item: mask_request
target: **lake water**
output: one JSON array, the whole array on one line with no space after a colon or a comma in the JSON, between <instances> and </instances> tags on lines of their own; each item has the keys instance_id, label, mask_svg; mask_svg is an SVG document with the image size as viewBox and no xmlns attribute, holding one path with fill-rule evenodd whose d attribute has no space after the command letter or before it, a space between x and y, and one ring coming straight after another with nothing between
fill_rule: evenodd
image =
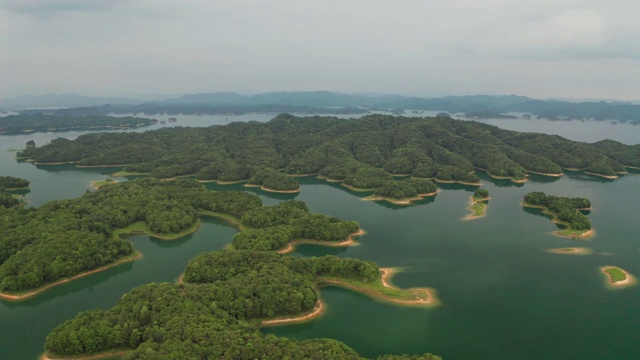
<instances>
[{"instance_id":1,"label":"lake water","mask_svg":"<svg viewBox=\"0 0 640 360\"><path fill-rule=\"evenodd\" d=\"M636 359L640 353L640 286L619 290L607 290L598 268L605 265L619 266L640 276L640 228L635 222L636 207L640 202L640 176L632 174L610 181L568 171L561 179L533 176L523 186L492 179L479 173L492 198L485 218L472 221L460 221L466 214L472 187L445 185L438 196L407 207L361 200L369 194L353 192L337 184L324 182L311 177L299 179L303 187L300 195L272 194L235 185L223 186L207 184L209 188L219 190L244 189L260 195L266 205L293 198L307 202L311 211L359 221L368 234L360 238L361 245L349 248L330 248L308 245L300 246L294 255L306 256L330 254L376 261L381 265L405 268L392 281L400 287L431 287L437 289L442 306L430 309L408 308L377 301L360 294L334 287L323 288L321 293L328 310L324 316L309 323L263 329L267 333L299 339L330 337L343 341L365 357L389 353L435 353L447 359ZM138 285L151 282L174 281L182 271L188 260L201 252L219 249L229 242L236 230L216 218L205 218L201 229L193 235L170 242L139 236L129 238L144 255L141 259L52 289L35 298L20 302L0 301L0 359L35 359L42 352L45 335L54 327L83 310L112 307L122 295ZM28 178L32 184L26 199L35 207L49 200L78 197L88 190L90 181L104 179L119 169L76 169L73 165L39 166L17 162L11 149L20 148L31 138L41 145L59 136L73 138L86 132L67 132L0 136L0 174ZM556 226L538 212L524 209L518 204L525 193L537 190L556 195L588 197L595 208L589 215L597 235L586 242L552 236ZM559 134L577 140L592 142L608 137L626 143L640 143L640 127L606 122L554 122L542 120L483 120L505 128ZM178 117L176 125L203 126L250 120L267 121L272 115ZM570 246L591 247L596 254L586 256L549 255L544 249Z\"/></svg>"}]
</instances>

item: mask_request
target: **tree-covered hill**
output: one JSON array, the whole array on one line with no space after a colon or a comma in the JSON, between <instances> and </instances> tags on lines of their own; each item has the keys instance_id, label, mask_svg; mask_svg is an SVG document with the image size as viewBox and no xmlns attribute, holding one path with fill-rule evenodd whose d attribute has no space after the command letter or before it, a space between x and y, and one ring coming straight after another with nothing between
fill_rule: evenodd
<instances>
[{"instance_id":1,"label":"tree-covered hill","mask_svg":"<svg viewBox=\"0 0 640 360\"><path fill-rule=\"evenodd\" d=\"M411 175L418 178L433 178L444 181L479 182L473 168L483 169L492 175L519 180L525 179L527 171L550 174L562 174L562 168L578 169L605 176L614 176L625 171L625 166L640 166L640 145L629 146L609 140L591 144L568 140L559 136L511 131L482 123L441 118L416 118L370 115L359 119L345 120L332 117L298 117L282 114L267 123L249 122L199 128L168 128L142 133L108 133L83 135L72 141L60 138L43 147L29 148L18 154L40 163L75 162L83 166L126 164L126 171L148 173L152 176L163 178L194 174L200 180L236 181L249 179L265 169L279 170L288 174L317 174L359 188L379 188L394 174ZM283 188L291 188L291 184L285 184Z\"/></svg>"},{"instance_id":2,"label":"tree-covered hill","mask_svg":"<svg viewBox=\"0 0 640 360\"><path fill-rule=\"evenodd\" d=\"M147 126L156 123L154 119L132 117L92 116L49 115L45 115L40 113L29 115L12 115L4 117L0 117L0 133L16 133L40 131L53 131L74 130L89 129L96 130Z\"/></svg>"},{"instance_id":3,"label":"tree-covered hill","mask_svg":"<svg viewBox=\"0 0 640 360\"><path fill-rule=\"evenodd\" d=\"M125 349L124 359L183 359L186 354L193 359L362 359L355 351L339 341L328 339L314 339L299 341L262 334L258 331L259 319L296 314L313 309L319 299L317 289L321 276L334 276L368 283L380 278L378 264L356 259L343 259L332 256L301 258L284 256L271 252L241 251L219 251L200 255L190 261L184 275L185 284L151 284L138 287L127 294L111 309L84 312L54 329L47 337L46 349L54 355L80 355ZM441 358L430 354L416 355L385 355L379 359L391 359L437 360Z\"/></svg>"},{"instance_id":4,"label":"tree-covered hill","mask_svg":"<svg viewBox=\"0 0 640 360\"><path fill-rule=\"evenodd\" d=\"M350 234L359 231L359 225L352 221L344 221L325 215L309 213L305 203L294 201L284 202L275 206L263 207L259 197L243 192L211 192L191 178L168 182L150 178L145 178L118 184L112 184L76 199L49 202L38 208L10 209L0 206L0 228L2 232L0 239L0 292L23 292L111 264L134 253L132 244L119 236L132 226L137 225L133 230L140 230L159 235L174 234L196 229L198 224L198 213L203 211L230 216L236 219L246 228L247 234L233 240L238 248L252 250L274 250L286 246L290 240L311 239L325 241L339 241L347 239Z\"/></svg>"}]
</instances>

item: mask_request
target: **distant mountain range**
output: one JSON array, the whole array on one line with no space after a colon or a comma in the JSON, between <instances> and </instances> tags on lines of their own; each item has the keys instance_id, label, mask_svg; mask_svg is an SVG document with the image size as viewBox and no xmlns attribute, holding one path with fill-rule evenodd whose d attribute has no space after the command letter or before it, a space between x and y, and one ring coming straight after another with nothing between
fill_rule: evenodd
<instances>
[{"instance_id":1,"label":"distant mountain range","mask_svg":"<svg viewBox=\"0 0 640 360\"><path fill-rule=\"evenodd\" d=\"M141 101L135 99L115 97L94 97L75 94L44 94L40 95L27 95L0 100L0 109L11 110L18 110L38 108L64 108L86 106L94 106L108 104L123 104L140 103Z\"/></svg>"},{"instance_id":2,"label":"distant mountain range","mask_svg":"<svg viewBox=\"0 0 640 360\"><path fill-rule=\"evenodd\" d=\"M88 97L77 95L47 95L15 98L0 101L0 108L18 110L27 108L62 107L67 109L51 110L28 110L23 113L36 113L40 112L76 115L95 115L137 113L151 115L160 113L177 114L241 114L255 112L274 112L344 114L354 114L385 110L400 114L405 110L445 111L452 113L463 113L473 118L493 118L498 117L509 118L506 112L520 112L530 114L534 117L553 119L582 119L640 121L640 105L621 102L574 102L555 100L538 100L516 95L493 96L489 95L451 96L430 99L397 95L374 95L348 94L325 91L312 91L310 92L271 92L254 95L243 95L231 92L222 92L191 94L159 102L140 102L133 99Z\"/></svg>"}]
</instances>

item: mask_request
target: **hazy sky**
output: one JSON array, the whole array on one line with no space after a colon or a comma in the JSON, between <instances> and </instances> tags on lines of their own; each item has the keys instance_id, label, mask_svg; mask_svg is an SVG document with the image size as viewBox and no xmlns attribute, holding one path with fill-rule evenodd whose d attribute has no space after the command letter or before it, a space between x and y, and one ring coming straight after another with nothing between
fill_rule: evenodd
<instances>
[{"instance_id":1,"label":"hazy sky","mask_svg":"<svg viewBox=\"0 0 640 360\"><path fill-rule=\"evenodd\" d=\"M478 94L518 94L536 97L551 97L640 99L640 1L636 0L347 0L335 1L277 0L270 1L212 0L0 0L0 98L28 94L75 92L90 95L172 94L223 91L250 93L270 91L325 90L345 92L394 93L423 96Z\"/></svg>"}]
</instances>

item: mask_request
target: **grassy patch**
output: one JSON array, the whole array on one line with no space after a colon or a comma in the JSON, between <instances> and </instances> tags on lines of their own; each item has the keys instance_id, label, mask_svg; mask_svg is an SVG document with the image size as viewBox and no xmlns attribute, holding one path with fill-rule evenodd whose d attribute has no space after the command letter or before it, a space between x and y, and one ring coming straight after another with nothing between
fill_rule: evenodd
<instances>
[{"instance_id":1,"label":"grassy patch","mask_svg":"<svg viewBox=\"0 0 640 360\"><path fill-rule=\"evenodd\" d=\"M144 234L164 240L174 240L185 236L190 234L194 232L198 229L200 225L199 219L196 223L187 229L178 233L174 233L162 234L156 233L151 230L146 223L142 222L137 222L128 226L124 228L118 229L114 231L114 235L119 236L119 235L138 234Z\"/></svg>"},{"instance_id":2,"label":"grassy patch","mask_svg":"<svg viewBox=\"0 0 640 360\"><path fill-rule=\"evenodd\" d=\"M473 212L472 216L482 216L485 214L485 210L487 206L488 205L484 202L480 201L477 201L472 204L470 208Z\"/></svg>"},{"instance_id":3,"label":"grassy patch","mask_svg":"<svg viewBox=\"0 0 640 360\"><path fill-rule=\"evenodd\" d=\"M345 287L371 295L385 299L403 301L413 301L421 299L426 300L426 296L410 289L401 289L386 287L380 279L373 282L367 282L367 283L357 280L348 278L336 277L320 277L320 284L331 284Z\"/></svg>"},{"instance_id":4,"label":"grassy patch","mask_svg":"<svg viewBox=\"0 0 640 360\"><path fill-rule=\"evenodd\" d=\"M603 270L608 274L608 275L613 283L623 281L627 279L627 276L624 271L623 272L620 268L614 267L609 267Z\"/></svg>"}]
</instances>

